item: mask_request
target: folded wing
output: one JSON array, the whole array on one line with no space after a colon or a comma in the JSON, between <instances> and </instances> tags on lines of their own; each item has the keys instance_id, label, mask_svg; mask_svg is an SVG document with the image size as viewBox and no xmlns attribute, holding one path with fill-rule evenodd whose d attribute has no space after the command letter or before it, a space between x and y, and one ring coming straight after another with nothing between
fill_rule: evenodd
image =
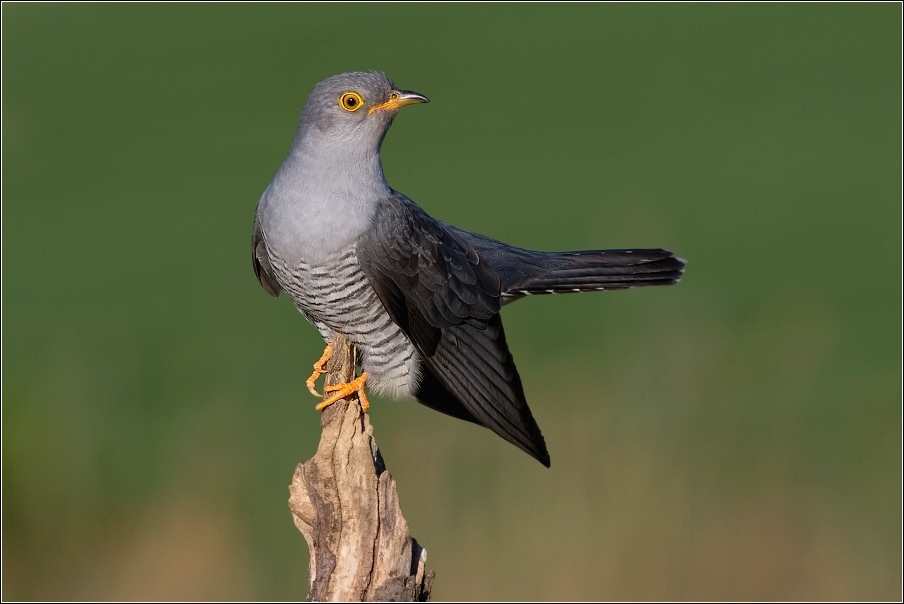
<instances>
[{"instance_id":1,"label":"folded wing","mask_svg":"<svg viewBox=\"0 0 904 604\"><path fill-rule=\"evenodd\" d=\"M521 381L508 348L499 314L502 286L499 276L468 242L444 225L434 220L401 194L396 193L379 204L372 227L357 243L358 259L365 274L392 319L411 339L431 373L417 394L426 405L464 419L472 418L549 466L549 457L544 440L526 402Z\"/></svg>"}]
</instances>

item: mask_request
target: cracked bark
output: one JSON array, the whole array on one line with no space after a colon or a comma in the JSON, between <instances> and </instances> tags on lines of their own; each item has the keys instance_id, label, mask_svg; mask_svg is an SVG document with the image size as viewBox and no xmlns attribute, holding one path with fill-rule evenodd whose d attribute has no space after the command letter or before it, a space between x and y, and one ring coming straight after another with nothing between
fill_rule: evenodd
<instances>
[{"instance_id":1,"label":"cracked bark","mask_svg":"<svg viewBox=\"0 0 904 604\"><path fill-rule=\"evenodd\" d=\"M313 458L297 466L290 488L289 505L295 524L305 537L310 551L310 582L309 601L426 601L430 595L434 574L425 570L426 552L411 536L399 505L395 482L386 469L375 440L368 416L362 412L356 395L351 395L324 409L321 418L321 441ZM346 338L338 334L333 340L333 353L326 366L325 386L354 380L355 363L354 349Z\"/></svg>"}]
</instances>

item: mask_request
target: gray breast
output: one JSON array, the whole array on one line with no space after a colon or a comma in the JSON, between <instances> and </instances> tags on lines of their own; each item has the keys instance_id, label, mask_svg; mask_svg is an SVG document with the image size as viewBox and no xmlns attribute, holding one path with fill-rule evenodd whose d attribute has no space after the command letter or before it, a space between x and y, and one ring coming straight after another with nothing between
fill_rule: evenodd
<instances>
[{"instance_id":1,"label":"gray breast","mask_svg":"<svg viewBox=\"0 0 904 604\"><path fill-rule=\"evenodd\" d=\"M329 341L335 331L344 335L362 352L362 367L369 375L368 386L376 392L397 397L409 396L416 388L420 363L415 350L409 339L391 319L359 266L355 246L353 245L319 260L315 266L301 261L290 266L270 250L271 264L280 285L306 319L316 327L325 341Z\"/></svg>"}]
</instances>

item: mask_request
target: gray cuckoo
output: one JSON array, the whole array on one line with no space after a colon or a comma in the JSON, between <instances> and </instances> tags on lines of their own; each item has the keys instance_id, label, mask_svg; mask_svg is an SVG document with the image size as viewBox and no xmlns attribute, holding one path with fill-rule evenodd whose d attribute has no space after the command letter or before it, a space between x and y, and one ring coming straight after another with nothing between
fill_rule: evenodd
<instances>
[{"instance_id":1,"label":"gray cuckoo","mask_svg":"<svg viewBox=\"0 0 904 604\"><path fill-rule=\"evenodd\" d=\"M503 305L530 295L625 289L633 287L677 284L683 273L684 261L662 248L564 252L541 252L515 247L434 219L411 200L388 185L380 161L380 146L400 107L429 101L424 95L399 89L381 72L339 74L316 85L305 104L289 153L258 203L252 241L253 268L264 290L276 298L282 290L328 343L336 332L348 337L360 353L361 375L350 383L330 390L335 393L318 406L318 410L356 391L366 412L365 382L372 392L398 398L413 397L424 405L457 418L483 425L549 467L550 459L543 436L527 404L522 384L506 341L499 310ZM316 396L314 383L330 354L329 344L306 384Z\"/></svg>"}]
</instances>

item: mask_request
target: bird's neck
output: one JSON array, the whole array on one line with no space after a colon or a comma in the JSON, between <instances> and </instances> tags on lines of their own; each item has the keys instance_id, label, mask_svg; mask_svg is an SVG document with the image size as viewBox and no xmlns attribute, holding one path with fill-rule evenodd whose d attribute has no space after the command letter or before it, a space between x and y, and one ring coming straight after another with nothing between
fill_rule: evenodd
<instances>
[{"instance_id":1,"label":"bird's neck","mask_svg":"<svg viewBox=\"0 0 904 604\"><path fill-rule=\"evenodd\" d=\"M277 245L289 256L308 262L315 260L319 257L352 245L369 226L378 202L391 194L383 173L378 150L357 148L343 141L327 142L320 140L316 146L295 145L262 200L266 210L261 219L268 245Z\"/></svg>"},{"instance_id":2,"label":"bird's neck","mask_svg":"<svg viewBox=\"0 0 904 604\"><path fill-rule=\"evenodd\" d=\"M378 148L363 147L346 141L335 141L325 142L321 140L316 146L300 145L292 150L285 163L285 168L292 171L295 177L302 181L304 186L310 193L319 192L332 195L344 195L350 199L381 198L389 193L389 188L384 175Z\"/></svg>"}]
</instances>

